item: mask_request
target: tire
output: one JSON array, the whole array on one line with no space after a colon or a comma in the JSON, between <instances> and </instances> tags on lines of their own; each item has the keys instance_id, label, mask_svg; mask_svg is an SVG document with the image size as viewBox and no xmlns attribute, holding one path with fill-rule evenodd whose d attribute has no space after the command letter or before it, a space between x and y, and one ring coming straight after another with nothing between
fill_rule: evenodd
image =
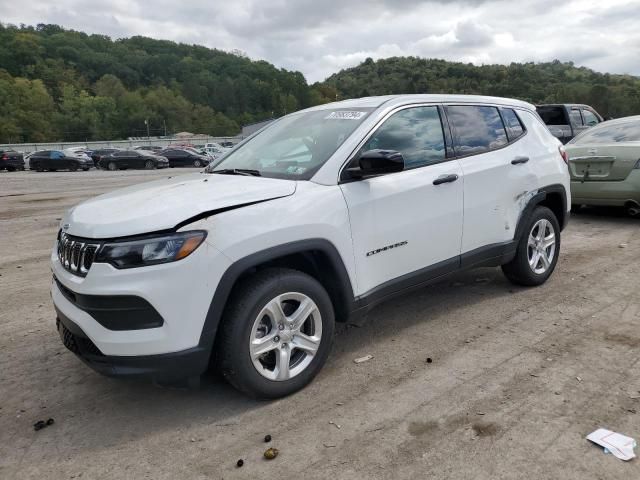
<instances>
[{"instance_id":1,"label":"tire","mask_svg":"<svg viewBox=\"0 0 640 480\"><path fill-rule=\"evenodd\" d=\"M199 168L202 166L202 162L198 159L196 159L195 161L194 159L193 165L194 167Z\"/></svg>"},{"instance_id":2,"label":"tire","mask_svg":"<svg viewBox=\"0 0 640 480\"><path fill-rule=\"evenodd\" d=\"M43 167L40 165L42 164L36 163L35 167L34 167L37 172L43 172Z\"/></svg>"},{"instance_id":3,"label":"tire","mask_svg":"<svg viewBox=\"0 0 640 480\"><path fill-rule=\"evenodd\" d=\"M329 296L320 283L311 276L295 270L274 268L260 271L236 287L228 302L217 342L219 355L217 365L226 379L236 388L254 398L265 399L279 398L296 392L308 384L322 368L330 352L334 331L334 310ZM304 301L312 310L304 316L299 330L288 328L289 322L299 310ZM263 346L270 350L262 355L249 345L252 339L268 338ZM313 340L306 345L315 349L315 354L290 346L306 341ZM270 309L271 313L266 310L269 304L283 306L279 311L289 316L279 317L275 308ZM284 360L288 360L286 369L279 368ZM278 328L278 323L282 323L283 327Z\"/></svg>"},{"instance_id":4,"label":"tire","mask_svg":"<svg viewBox=\"0 0 640 480\"><path fill-rule=\"evenodd\" d=\"M86 172L87 171L91 168L88 168L84 167L86 168L81 169Z\"/></svg>"},{"instance_id":5,"label":"tire","mask_svg":"<svg viewBox=\"0 0 640 480\"><path fill-rule=\"evenodd\" d=\"M517 245L516 254L512 261L502 266L503 273L512 283L525 286L537 286L545 283L554 271L560 252L560 229L558 221L553 212L546 207L537 206L526 221L526 226ZM545 229L543 238L540 237L541 228Z\"/></svg>"},{"instance_id":6,"label":"tire","mask_svg":"<svg viewBox=\"0 0 640 480\"><path fill-rule=\"evenodd\" d=\"M78 164L74 164L69 167L70 172L71 171L74 172L78 170Z\"/></svg>"},{"instance_id":7,"label":"tire","mask_svg":"<svg viewBox=\"0 0 640 480\"><path fill-rule=\"evenodd\" d=\"M116 162L109 162L107 165L107 169L111 171L115 171L119 169L115 163Z\"/></svg>"},{"instance_id":8,"label":"tire","mask_svg":"<svg viewBox=\"0 0 640 480\"><path fill-rule=\"evenodd\" d=\"M628 216L635 218L636 217L640 218L640 206L637 205L632 203L628 203L625 207L625 210Z\"/></svg>"},{"instance_id":9,"label":"tire","mask_svg":"<svg viewBox=\"0 0 640 480\"><path fill-rule=\"evenodd\" d=\"M154 169L156 168L155 163L151 160L147 160L144 165L144 168L148 170Z\"/></svg>"}]
</instances>

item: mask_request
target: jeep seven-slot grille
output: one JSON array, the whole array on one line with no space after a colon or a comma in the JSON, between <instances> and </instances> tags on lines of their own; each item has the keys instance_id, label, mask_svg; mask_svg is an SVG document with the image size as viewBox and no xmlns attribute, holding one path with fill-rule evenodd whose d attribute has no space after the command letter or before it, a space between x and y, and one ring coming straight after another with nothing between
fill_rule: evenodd
<instances>
[{"instance_id":1,"label":"jeep seven-slot grille","mask_svg":"<svg viewBox=\"0 0 640 480\"><path fill-rule=\"evenodd\" d=\"M100 244L91 243L85 240L73 237L61 232L58 241L57 252L59 260L64 268L71 273L81 276L86 276L94 260Z\"/></svg>"}]
</instances>

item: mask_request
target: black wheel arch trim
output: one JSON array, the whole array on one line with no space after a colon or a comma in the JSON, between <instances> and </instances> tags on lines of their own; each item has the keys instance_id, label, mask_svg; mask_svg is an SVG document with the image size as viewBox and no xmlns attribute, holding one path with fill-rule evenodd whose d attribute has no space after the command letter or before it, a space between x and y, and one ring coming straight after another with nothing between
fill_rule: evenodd
<instances>
[{"instance_id":1,"label":"black wheel arch trim","mask_svg":"<svg viewBox=\"0 0 640 480\"><path fill-rule=\"evenodd\" d=\"M338 279L337 287L343 298L341 300L346 303L345 308L350 313L354 308L354 289L343 260L335 246L328 240L320 238L314 238L291 242L265 249L238 260L228 267L218 283L208 310L200 337L199 346L212 352L219 325L222 319L228 298L237 282L245 272L250 269L289 255L319 251L326 255Z\"/></svg>"},{"instance_id":2,"label":"black wheel arch trim","mask_svg":"<svg viewBox=\"0 0 640 480\"><path fill-rule=\"evenodd\" d=\"M527 220L538 205L545 201L550 193L555 193L560 194L562 201L562 207L563 217L558 219L561 231L566 227L569 219L569 215L566 188L560 184L553 184L541 188L530 198L522 212L519 219L514 236L514 241L517 243L523 234L526 227Z\"/></svg>"}]
</instances>

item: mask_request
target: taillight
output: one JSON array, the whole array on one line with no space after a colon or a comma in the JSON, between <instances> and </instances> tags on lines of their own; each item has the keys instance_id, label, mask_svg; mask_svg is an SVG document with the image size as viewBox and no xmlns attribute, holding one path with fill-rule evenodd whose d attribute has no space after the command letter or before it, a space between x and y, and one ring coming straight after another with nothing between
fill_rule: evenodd
<instances>
[{"instance_id":1,"label":"taillight","mask_svg":"<svg viewBox=\"0 0 640 480\"><path fill-rule=\"evenodd\" d=\"M3 160L8 160L9 158L7 154L3 154L1 158Z\"/></svg>"},{"instance_id":2,"label":"taillight","mask_svg":"<svg viewBox=\"0 0 640 480\"><path fill-rule=\"evenodd\" d=\"M558 148L560 155L567 166L569 164L569 160L568 155L564 147L565 146L559 146Z\"/></svg>"}]
</instances>

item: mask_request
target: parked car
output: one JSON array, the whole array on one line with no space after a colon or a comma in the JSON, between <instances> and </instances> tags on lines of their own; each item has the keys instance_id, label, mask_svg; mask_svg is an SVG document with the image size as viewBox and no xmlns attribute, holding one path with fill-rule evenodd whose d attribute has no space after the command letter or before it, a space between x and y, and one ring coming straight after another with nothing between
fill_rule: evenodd
<instances>
[{"instance_id":1,"label":"parked car","mask_svg":"<svg viewBox=\"0 0 640 480\"><path fill-rule=\"evenodd\" d=\"M160 152L160 154L168 159L171 167L181 167L192 166L197 168L205 166L209 164L211 159L207 156L200 154L194 150L189 148L184 148L180 149L167 149Z\"/></svg>"},{"instance_id":2,"label":"parked car","mask_svg":"<svg viewBox=\"0 0 640 480\"><path fill-rule=\"evenodd\" d=\"M108 375L149 376L159 381L199 375L212 363L240 390L259 398L277 398L301 389L320 371L331 350L335 321L343 322L396 295L423 286L461 269L501 265L508 279L519 285L535 286L544 283L554 271L560 252L560 238L571 202L568 171L564 148L542 123L533 105L518 100L461 95L405 95L348 100L319 106L283 116L205 171L132 186L86 201L69 210L62 219L51 265L54 277L51 290L63 343L93 368Z\"/></svg>"},{"instance_id":3,"label":"parked car","mask_svg":"<svg viewBox=\"0 0 640 480\"><path fill-rule=\"evenodd\" d=\"M25 170L25 166L24 157L23 153L7 148L0 148L0 170L4 169L8 171Z\"/></svg>"},{"instance_id":4,"label":"parked car","mask_svg":"<svg viewBox=\"0 0 640 480\"><path fill-rule=\"evenodd\" d=\"M609 121L580 134L567 144L566 148L569 159L571 181L572 201L576 207L583 205L606 206L623 206L631 216L640 216L640 116L632 116Z\"/></svg>"},{"instance_id":5,"label":"parked car","mask_svg":"<svg viewBox=\"0 0 640 480\"><path fill-rule=\"evenodd\" d=\"M220 142L220 146L224 147L225 148L231 149L235 146L233 142L229 141L222 141L224 142Z\"/></svg>"},{"instance_id":6,"label":"parked car","mask_svg":"<svg viewBox=\"0 0 640 480\"><path fill-rule=\"evenodd\" d=\"M604 121L603 117L598 114L595 109L587 105L571 104L549 104L545 105L537 105L536 110L553 135L555 136L564 144L583 131Z\"/></svg>"},{"instance_id":7,"label":"parked car","mask_svg":"<svg viewBox=\"0 0 640 480\"><path fill-rule=\"evenodd\" d=\"M163 156L157 155L151 152L131 150L121 150L102 157L98 164L100 168L113 171L123 169L147 169L164 168L169 166L169 162L167 158Z\"/></svg>"},{"instance_id":8,"label":"parked car","mask_svg":"<svg viewBox=\"0 0 640 480\"><path fill-rule=\"evenodd\" d=\"M115 148L106 148L102 149L98 149L91 152L91 157L93 161L96 168L99 168L99 162L103 157L119 151L121 149Z\"/></svg>"},{"instance_id":9,"label":"parked car","mask_svg":"<svg viewBox=\"0 0 640 480\"><path fill-rule=\"evenodd\" d=\"M205 151L210 154L216 158L217 158L225 154L231 150L230 148L224 147L217 143L213 142L211 143L207 143L205 146Z\"/></svg>"},{"instance_id":10,"label":"parked car","mask_svg":"<svg viewBox=\"0 0 640 480\"><path fill-rule=\"evenodd\" d=\"M67 152L59 150L44 150L35 152L30 156L29 161L30 170L35 170L39 172L46 170L51 171L64 170L75 171L80 169L87 172L93 165L93 161L84 154L78 155L72 152Z\"/></svg>"}]
</instances>

